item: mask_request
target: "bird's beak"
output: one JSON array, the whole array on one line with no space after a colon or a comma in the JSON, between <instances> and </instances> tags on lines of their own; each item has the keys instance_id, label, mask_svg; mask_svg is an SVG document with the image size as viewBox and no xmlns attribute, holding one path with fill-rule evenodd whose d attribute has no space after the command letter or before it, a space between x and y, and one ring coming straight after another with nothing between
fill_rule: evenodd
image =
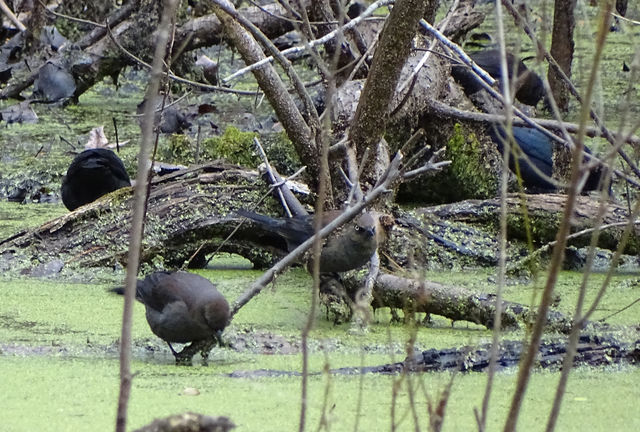
<instances>
[{"instance_id":1,"label":"bird's beak","mask_svg":"<svg viewBox=\"0 0 640 432\"><path fill-rule=\"evenodd\" d=\"M375 234L375 228L367 228L366 230L365 228L365 232L367 236L368 237L373 237Z\"/></svg>"},{"instance_id":2,"label":"bird's beak","mask_svg":"<svg viewBox=\"0 0 640 432\"><path fill-rule=\"evenodd\" d=\"M222 338L222 330L219 330L215 332L214 337L217 342L218 342L218 346L222 347L226 347L227 346L224 342Z\"/></svg>"}]
</instances>

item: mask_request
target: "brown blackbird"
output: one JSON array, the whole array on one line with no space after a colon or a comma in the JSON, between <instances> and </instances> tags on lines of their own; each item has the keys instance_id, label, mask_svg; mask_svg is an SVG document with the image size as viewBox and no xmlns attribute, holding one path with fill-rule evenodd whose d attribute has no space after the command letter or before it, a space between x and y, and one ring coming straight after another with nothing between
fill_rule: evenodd
<instances>
[{"instance_id":1,"label":"brown blackbird","mask_svg":"<svg viewBox=\"0 0 640 432\"><path fill-rule=\"evenodd\" d=\"M61 194L64 205L72 211L81 206L94 201L104 195L121 188L131 186L130 179L120 158L111 150L98 148L85 150L76 156L69 167L62 181Z\"/></svg>"},{"instance_id":2,"label":"brown blackbird","mask_svg":"<svg viewBox=\"0 0 640 432\"><path fill-rule=\"evenodd\" d=\"M375 217L370 213L364 213L355 219L353 223L348 224L329 237L322 249L320 260L320 271L324 273L343 272L361 267L367 263L377 248L376 226L377 222ZM286 241L288 250L291 251L308 239L314 234L313 221L313 215L297 216L290 218L274 218L245 210L240 208L237 213L255 222L266 231L276 233ZM338 211L323 212L323 221L322 226L326 226L342 212Z\"/></svg>"},{"instance_id":3,"label":"brown blackbird","mask_svg":"<svg viewBox=\"0 0 640 432\"><path fill-rule=\"evenodd\" d=\"M190 364L194 354L200 349L205 364L210 350L216 341L222 346L221 334L228 322L230 311L228 302L210 281L200 275L184 272L156 272L137 282L136 298L144 304L146 309L146 318L153 333L167 342L176 359L176 364ZM178 353L172 347L171 342L182 343L193 343Z\"/></svg>"}]
</instances>

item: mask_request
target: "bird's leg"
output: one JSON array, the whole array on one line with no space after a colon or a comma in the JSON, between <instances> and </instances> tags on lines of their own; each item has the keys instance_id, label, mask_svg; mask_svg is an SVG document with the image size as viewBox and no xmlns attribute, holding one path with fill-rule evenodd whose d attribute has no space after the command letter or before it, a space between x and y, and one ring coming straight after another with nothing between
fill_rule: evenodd
<instances>
[{"instance_id":1,"label":"bird's leg","mask_svg":"<svg viewBox=\"0 0 640 432\"><path fill-rule=\"evenodd\" d=\"M221 330L214 332L214 338L217 343L219 347L228 347L228 346L224 341L222 338L222 332Z\"/></svg>"},{"instance_id":2,"label":"bird's leg","mask_svg":"<svg viewBox=\"0 0 640 432\"><path fill-rule=\"evenodd\" d=\"M178 356L178 353L175 351L170 342L167 342L167 344L169 347L171 351L174 356Z\"/></svg>"},{"instance_id":3,"label":"bird's leg","mask_svg":"<svg viewBox=\"0 0 640 432\"><path fill-rule=\"evenodd\" d=\"M199 352L202 357L202 362L203 366L207 366L209 353L218 340L214 338L208 339L194 341L179 352L176 352L172 350L176 359L176 365L192 366L192 359L195 354Z\"/></svg>"},{"instance_id":4,"label":"bird's leg","mask_svg":"<svg viewBox=\"0 0 640 432\"><path fill-rule=\"evenodd\" d=\"M189 354L187 350L189 347L184 348L182 351L178 352L173 348L170 342L166 342L169 347L176 360L176 365L180 366L181 365L187 366L191 366L191 359L194 353Z\"/></svg>"},{"instance_id":5,"label":"bird's leg","mask_svg":"<svg viewBox=\"0 0 640 432\"><path fill-rule=\"evenodd\" d=\"M216 344L218 341L215 337L211 339L199 341L200 351L200 352L202 359L202 365L204 366L208 366L208 358L209 354L212 349Z\"/></svg>"},{"instance_id":6,"label":"bird's leg","mask_svg":"<svg viewBox=\"0 0 640 432\"><path fill-rule=\"evenodd\" d=\"M399 316L396 308L391 308L390 310L391 318L391 322L395 323L399 323L401 320Z\"/></svg>"},{"instance_id":7,"label":"bird's leg","mask_svg":"<svg viewBox=\"0 0 640 432\"><path fill-rule=\"evenodd\" d=\"M176 366L192 366L192 359L193 355L197 352L197 348L194 349L194 343L191 344L182 349L180 352L176 352L173 348L170 343L168 343L171 350L176 360Z\"/></svg>"}]
</instances>

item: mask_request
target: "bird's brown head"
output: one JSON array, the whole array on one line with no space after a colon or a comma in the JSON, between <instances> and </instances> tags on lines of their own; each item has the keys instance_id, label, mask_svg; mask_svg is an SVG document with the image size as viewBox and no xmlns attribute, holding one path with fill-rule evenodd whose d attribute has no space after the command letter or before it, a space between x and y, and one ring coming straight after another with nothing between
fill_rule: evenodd
<instances>
[{"instance_id":1,"label":"bird's brown head","mask_svg":"<svg viewBox=\"0 0 640 432\"><path fill-rule=\"evenodd\" d=\"M204 316L207 323L210 328L216 331L222 331L228 324L230 312L229 304L224 297L220 296L206 305L204 309Z\"/></svg>"},{"instance_id":2,"label":"bird's brown head","mask_svg":"<svg viewBox=\"0 0 640 432\"><path fill-rule=\"evenodd\" d=\"M361 236L367 238L375 236L376 232L376 228L377 222L375 217L370 213L364 213L356 219L354 226L356 233Z\"/></svg>"}]
</instances>

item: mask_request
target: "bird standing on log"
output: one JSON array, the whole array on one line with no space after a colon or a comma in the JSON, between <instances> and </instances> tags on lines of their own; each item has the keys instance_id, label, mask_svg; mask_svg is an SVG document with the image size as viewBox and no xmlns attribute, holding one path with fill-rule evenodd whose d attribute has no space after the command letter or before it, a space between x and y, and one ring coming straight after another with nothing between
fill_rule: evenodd
<instances>
[{"instance_id":1,"label":"bird standing on log","mask_svg":"<svg viewBox=\"0 0 640 432\"><path fill-rule=\"evenodd\" d=\"M354 222L344 227L335 234L329 237L322 249L320 257L320 272L325 273L333 273L344 272L361 267L367 263L377 248L377 221L372 213L362 213ZM277 234L285 240L288 251L291 251L308 239L314 234L313 215L296 216L289 218L275 218L241 209L236 213L253 221L266 231ZM331 211L323 213L323 227L340 215L341 211Z\"/></svg>"},{"instance_id":2,"label":"bird standing on log","mask_svg":"<svg viewBox=\"0 0 640 432\"><path fill-rule=\"evenodd\" d=\"M131 186L130 180L123 163L112 150L98 148L85 150L76 156L69 167L62 181L61 193L63 202L67 209L72 211L83 205L90 203L104 195L121 188Z\"/></svg>"},{"instance_id":3,"label":"bird standing on log","mask_svg":"<svg viewBox=\"0 0 640 432\"><path fill-rule=\"evenodd\" d=\"M230 314L229 304L225 298L209 280L199 275L186 272L156 272L149 275L143 280L138 280L136 290L136 298L145 305L147 321L153 333L168 343L178 365L191 365L193 355L200 351L205 365L209 352L216 343L222 345L221 335L228 322ZM170 343L188 343L192 343L180 352L176 352ZM115 289L119 293L123 293L122 289Z\"/></svg>"},{"instance_id":4,"label":"bird standing on log","mask_svg":"<svg viewBox=\"0 0 640 432\"><path fill-rule=\"evenodd\" d=\"M550 180L553 173L553 144L551 138L536 129L519 126L512 126L513 136L518 148L513 151L509 158L509 166L512 172L516 172L516 160L524 186L535 192L554 192L557 188ZM591 170L582 189L582 192L592 191L602 187L602 179L607 170L600 165ZM502 156L506 132L501 126L490 127L490 135L493 141L497 144L498 150ZM515 159L513 155L520 152L528 157L519 156ZM591 155L590 149L585 146L584 151ZM532 168L537 167L537 171Z\"/></svg>"},{"instance_id":5,"label":"bird standing on log","mask_svg":"<svg viewBox=\"0 0 640 432\"><path fill-rule=\"evenodd\" d=\"M507 70L510 80L514 75L514 66L517 72L515 75L516 81L515 86L516 92L515 97L521 102L527 105L535 106L544 96L544 88L542 80L537 74L526 67L522 60L518 59L512 54L507 52L506 57ZM505 80L503 79L501 67L501 57L499 49L490 49L469 54L470 58L493 78L503 84ZM469 95L475 93L483 88L478 81L479 80L467 65L454 65L452 68L452 75L456 81L460 83L464 90Z\"/></svg>"}]
</instances>

